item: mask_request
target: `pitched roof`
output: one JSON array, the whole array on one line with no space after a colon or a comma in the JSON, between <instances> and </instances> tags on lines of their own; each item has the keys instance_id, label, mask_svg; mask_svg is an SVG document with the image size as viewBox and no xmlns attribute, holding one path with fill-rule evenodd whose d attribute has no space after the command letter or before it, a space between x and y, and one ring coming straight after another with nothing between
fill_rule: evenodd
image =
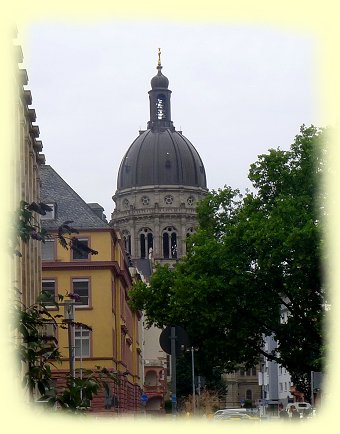
<instances>
[{"instance_id":1,"label":"pitched roof","mask_svg":"<svg viewBox=\"0 0 340 434\"><path fill-rule=\"evenodd\" d=\"M135 259L134 258L133 263L136 267L139 273L140 273L148 280L152 273L151 263L149 259L145 258L144 259L140 258L141 259Z\"/></svg>"},{"instance_id":2,"label":"pitched roof","mask_svg":"<svg viewBox=\"0 0 340 434\"><path fill-rule=\"evenodd\" d=\"M40 169L41 187L41 202L48 204L56 204L55 213L55 218L50 220L42 220L43 227L50 230L56 229L67 220L74 222L70 225L77 229L89 230L102 228L109 229L110 227L107 222L103 221L91 208L61 177L50 165L41 165Z\"/></svg>"}]
</instances>

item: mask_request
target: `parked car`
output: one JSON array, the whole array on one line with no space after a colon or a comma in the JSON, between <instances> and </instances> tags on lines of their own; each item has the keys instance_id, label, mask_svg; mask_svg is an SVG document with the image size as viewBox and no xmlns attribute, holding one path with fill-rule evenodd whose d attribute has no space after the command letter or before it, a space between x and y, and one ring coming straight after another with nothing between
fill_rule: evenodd
<instances>
[{"instance_id":1,"label":"parked car","mask_svg":"<svg viewBox=\"0 0 340 434\"><path fill-rule=\"evenodd\" d=\"M260 419L258 418L252 417L249 415L243 412L226 412L218 417L217 421L255 421Z\"/></svg>"},{"instance_id":2,"label":"parked car","mask_svg":"<svg viewBox=\"0 0 340 434\"><path fill-rule=\"evenodd\" d=\"M288 403L286 407L286 411L289 413L290 413L290 409L293 405L301 415L306 416L310 414L313 410L311 404L307 402L295 402L293 403Z\"/></svg>"},{"instance_id":3,"label":"parked car","mask_svg":"<svg viewBox=\"0 0 340 434\"><path fill-rule=\"evenodd\" d=\"M215 412L214 414L214 418L218 418L220 416L225 415L223 414L234 413L246 413L246 409L244 408L227 408L225 409L221 409Z\"/></svg>"},{"instance_id":4,"label":"parked car","mask_svg":"<svg viewBox=\"0 0 340 434\"><path fill-rule=\"evenodd\" d=\"M227 419L229 416L234 415L236 419L236 415L243 415L248 416L244 419L250 418L251 419L258 419L258 416L256 412L256 409L244 408L228 408L226 409L222 409L217 411L213 414L214 419Z\"/></svg>"}]
</instances>

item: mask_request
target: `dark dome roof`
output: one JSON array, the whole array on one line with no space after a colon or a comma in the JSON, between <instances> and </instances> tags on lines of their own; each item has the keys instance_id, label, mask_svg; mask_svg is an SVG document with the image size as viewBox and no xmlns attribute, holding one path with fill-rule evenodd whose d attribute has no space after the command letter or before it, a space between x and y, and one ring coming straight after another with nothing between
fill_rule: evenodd
<instances>
[{"instance_id":1,"label":"dark dome roof","mask_svg":"<svg viewBox=\"0 0 340 434\"><path fill-rule=\"evenodd\" d=\"M151 79L151 87L152 89L159 88L165 88L167 89L169 85L169 81L168 78L161 73L161 67L158 67L158 74Z\"/></svg>"},{"instance_id":2,"label":"dark dome roof","mask_svg":"<svg viewBox=\"0 0 340 434\"><path fill-rule=\"evenodd\" d=\"M149 129L141 133L132 144L126 153L120 165L117 182L117 186L118 190L135 187L163 185L175 185L199 187L206 189L206 177L203 163L198 153L190 141L179 132L168 128L166 129L153 131Z\"/></svg>"}]
</instances>

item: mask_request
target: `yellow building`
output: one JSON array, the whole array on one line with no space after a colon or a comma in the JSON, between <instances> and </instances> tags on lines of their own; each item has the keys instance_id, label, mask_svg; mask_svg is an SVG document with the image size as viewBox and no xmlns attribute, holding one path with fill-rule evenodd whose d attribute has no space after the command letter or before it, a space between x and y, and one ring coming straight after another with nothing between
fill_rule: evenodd
<instances>
[{"instance_id":1,"label":"yellow building","mask_svg":"<svg viewBox=\"0 0 340 434\"><path fill-rule=\"evenodd\" d=\"M31 91L27 89L28 81L27 71L22 67L23 59L22 48L18 45L14 45L13 68L13 104L11 108L13 116L12 131L13 144L11 148L10 161L10 210L13 215L19 210L21 200L28 203L39 202L40 196L40 182L39 177L40 165L44 163L44 156L42 152L42 142L38 139L40 134L38 125L36 125L36 113L32 107L32 96ZM36 302L41 290L41 243L31 238L24 242L13 232L13 247L18 253L12 255L9 292L9 298L13 304L17 304L23 308L31 306ZM15 375L20 382L19 389L28 369L28 364L21 363L21 372L19 376L16 371ZM14 346L22 344L22 337L19 332L12 335ZM27 390L27 400L36 399L39 395L37 390ZM39 224L39 214L33 213L36 223Z\"/></svg>"},{"instance_id":2,"label":"yellow building","mask_svg":"<svg viewBox=\"0 0 340 434\"><path fill-rule=\"evenodd\" d=\"M113 372L119 372L120 384L112 383L109 396L102 393L95 398L91 404L92 411L137 411L140 405L142 365L140 343L138 335L139 321L138 314L132 312L127 303L129 290L133 280L132 274L136 274L126 256L120 235L109 226L103 214L103 208L96 204L86 204L58 174L48 164L41 167L41 199L53 209L42 217L42 224L53 237L44 244L42 250L43 268L42 289L57 298L58 295L77 294L80 299L76 302L74 324L70 338L67 330L58 328L58 337L59 349L63 357L63 362L59 369L54 371L54 376L59 378L60 385L70 369L70 358L75 360L75 368L80 376L79 369L93 369L97 366L104 367ZM56 239L57 229L66 221L73 221L68 224L80 232L72 235L98 254L93 254L78 250L63 248ZM81 326L82 324L88 325L91 329Z\"/></svg>"},{"instance_id":3,"label":"yellow building","mask_svg":"<svg viewBox=\"0 0 340 434\"><path fill-rule=\"evenodd\" d=\"M40 191L39 184L39 172L40 166L44 161L44 155L41 154L42 148L42 143L38 138L40 133L38 125L35 124L36 118L36 113L34 109L30 107L32 104L32 96L30 90L26 89L28 82L27 70L19 68L16 64L15 89L15 120L14 124L15 128L14 134L15 144L15 149L11 166L12 172L11 195L12 200L11 207L13 211L19 210L20 201L33 202L39 202ZM20 242L16 249L23 255L15 257L15 263L13 269L13 276L14 286L19 289L21 296L21 301L25 306L29 306L36 302L37 297L40 293L41 285L41 248L40 243L31 239L26 243ZM23 61L23 55L20 45L15 46L15 61L21 64ZM39 214L35 214L35 218L39 221Z\"/></svg>"}]
</instances>

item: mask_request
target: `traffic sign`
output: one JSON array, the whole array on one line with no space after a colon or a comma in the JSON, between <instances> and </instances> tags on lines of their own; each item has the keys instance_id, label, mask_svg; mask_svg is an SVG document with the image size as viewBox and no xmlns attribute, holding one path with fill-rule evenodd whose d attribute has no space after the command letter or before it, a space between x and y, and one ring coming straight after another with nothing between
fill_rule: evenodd
<instances>
[{"instance_id":1,"label":"traffic sign","mask_svg":"<svg viewBox=\"0 0 340 434\"><path fill-rule=\"evenodd\" d=\"M146 403L148 400L149 399L147 395L146 394L142 394L140 400L141 398L141 401Z\"/></svg>"},{"instance_id":2,"label":"traffic sign","mask_svg":"<svg viewBox=\"0 0 340 434\"><path fill-rule=\"evenodd\" d=\"M189 343L188 336L186 332L182 327L178 326L174 326L175 330L175 341L176 355L178 355L185 350ZM160 336L159 341L161 347L167 354L171 354L171 326L168 326L162 331Z\"/></svg>"}]
</instances>

